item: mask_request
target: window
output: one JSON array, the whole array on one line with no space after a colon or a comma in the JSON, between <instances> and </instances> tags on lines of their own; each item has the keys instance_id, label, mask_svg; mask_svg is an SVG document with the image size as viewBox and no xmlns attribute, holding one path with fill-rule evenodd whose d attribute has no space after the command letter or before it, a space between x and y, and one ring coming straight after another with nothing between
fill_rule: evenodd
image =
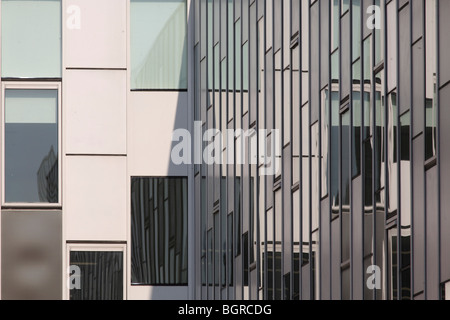
<instances>
[{"instance_id":1,"label":"window","mask_svg":"<svg viewBox=\"0 0 450 320\"><path fill-rule=\"evenodd\" d=\"M59 187L60 183L59 166L59 113L58 109L59 101L59 85L40 85L34 84L35 89L22 89L31 86L15 84L4 84L4 193L3 198L5 203L14 204L56 204L60 203Z\"/></svg>"},{"instance_id":2,"label":"window","mask_svg":"<svg viewBox=\"0 0 450 320\"><path fill-rule=\"evenodd\" d=\"M126 255L125 248L126 244L102 244L97 245L75 244L68 244L68 262L70 273L68 291L70 300L121 300L125 299L125 282L124 259Z\"/></svg>"},{"instance_id":3,"label":"window","mask_svg":"<svg viewBox=\"0 0 450 320\"><path fill-rule=\"evenodd\" d=\"M131 85L131 89L141 89L172 90L176 89L180 90L187 89L187 56L186 39L187 35L186 4L186 0L131 0Z\"/></svg>"},{"instance_id":4,"label":"window","mask_svg":"<svg viewBox=\"0 0 450 320\"><path fill-rule=\"evenodd\" d=\"M132 268L131 277L132 284L145 285L187 285L187 178L132 178L131 185L131 229L132 247L131 264Z\"/></svg>"},{"instance_id":5,"label":"window","mask_svg":"<svg viewBox=\"0 0 450 320\"><path fill-rule=\"evenodd\" d=\"M2 77L27 78L35 78L39 77L54 78L61 78L61 0L2 0L1 16L2 38Z\"/></svg>"}]
</instances>

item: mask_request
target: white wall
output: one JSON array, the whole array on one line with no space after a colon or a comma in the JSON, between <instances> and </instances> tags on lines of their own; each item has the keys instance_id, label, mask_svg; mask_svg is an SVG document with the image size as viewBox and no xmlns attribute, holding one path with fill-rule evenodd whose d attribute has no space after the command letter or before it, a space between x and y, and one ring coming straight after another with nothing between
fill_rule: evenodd
<instances>
[{"instance_id":1,"label":"white wall","mask_svg":"<svg viewBox=\"0 0 450 320\"><path fill-rule=\"evenodd\" d=\"M132 176L188 176L188 166L174 166L169 163L172 144L172 132L179 128L190 128L189 94L185 92L130 92L129 29L129 0L63 0L63 125L63 162L62 173L64 262L67 260L67 241L84 242L127 241L127 252L131 252L130 241L130 180ZM153 287L131 286L131 258L128 254L124 270L127 275L127 299L187 299L189 295L188 287ZM79 28L76 27L75 15L79 7ZM62 268L67 268L66 262Z\"/></svg>"}]
</instances>

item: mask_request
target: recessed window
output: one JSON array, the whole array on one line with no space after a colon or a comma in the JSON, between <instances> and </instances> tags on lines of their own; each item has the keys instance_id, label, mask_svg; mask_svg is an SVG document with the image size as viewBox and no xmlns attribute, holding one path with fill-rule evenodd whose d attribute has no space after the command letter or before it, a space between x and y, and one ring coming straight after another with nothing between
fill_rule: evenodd
<instances>
[{"instance_id":1,"label":"recessed window","mask_svg":"<svg viewBox=\"0 0 450 320\"><path fill-rule=\"evenodd\" d=\"M4 202L9 203L22 203L26 204L39 203L45 203L54 204L59 203L59 164L58 157L59 151L58 140L58 89L5 89L4 93L5 105L4 148Z\"/></svg>"},{"instance_id":2,"label":"recessed window","mask_svg":"<svg viewBox=\"0 0 450 320\"><path fill-rule=\"evenodd\" d=\"M186 0L131 0L131 90L180 90L187 89L187 54L186 41L187 35Z\"/></svg>"},{"instance_id":3,"label":"recessed window","mask_svg":"<svg viewBox=\"0 0 450 320\"><path fill-rule=\"evenodd\" d=\"M132 284L143 285L187 285L188 281L187 276L187 184L187 178L132 178L131 185L131 238L132 243L131 266L131 278Z\"/></svg>"},{"instance_id":4,"label":"recessed window","mask_svg":"<svg viewBox=\"0 0 450 320\"><path fill-rule=\"evenodd\" d=\"M1 17L2 39L1 43L2 51L2 77L27 78L61 78L61 0L1 0Z\"/></svg>"}]
</instances>

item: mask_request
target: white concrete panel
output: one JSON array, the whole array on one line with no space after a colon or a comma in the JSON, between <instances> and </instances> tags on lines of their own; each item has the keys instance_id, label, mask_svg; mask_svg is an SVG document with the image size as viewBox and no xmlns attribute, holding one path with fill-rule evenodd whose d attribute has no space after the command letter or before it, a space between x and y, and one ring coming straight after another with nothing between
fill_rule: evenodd
<instances>
[{"instance_id":1,"label":"white concrete panel","mask_svg":"<svg viewBox=\"0 0 450 320\"><path fill-rule=\"evenodd\" d=\"M98 68L126 68L126 33L127 19L126 0L67 0L63 9L63 27L65 28L64 39L64 60L65 67Z\"/></svg>"},{"instance_id":2,"label":"white concrete panel","mask_svg":"<svg viewBox=\"0 0 450 320\"><path fill-rule=\"evenodd\" d=\"M188 287L163 287L141 286L130 286L128 292L128 300L188 300Z\"/></svg>"},{"instance_id":3,"label":"white concrete panel","mask_svg":"<svg viewBox=\"0 0 450 320\"><path fill-rule=\"evenodd\" d=\"M126 157L78 156L66 156L65 161L64 198L63 211L66 240L125 241L127 233L127 190Z\"/></svg>"},{"instance_id":4,"label":"white concrete panel","mask_svg":"<svg viewBox=\"0 0 450 320\"><path fill-rule=\"evenodd\" d=\"M65 135L65 152L71 154L126 154L126 71L110 70L69 70L65 72L64 91L64 102L63 113L65 121L63 128Z\"/></svg>"},{"instance_id":5,"label":"white concrete panel","mask_svg":"<svg viewBox=\"0 0 450 320\"><path fill-rule=\"evenodd\" d=\"M172 135L175 129L188 129L188 116L187 93L163 92L133 92L129 94L128 107L128 168L130 176L186 176L188 172L188 166L184 165L174 165L171 159L171 153L173 146L179 143L172 143Z\"/></svg>"}]
</instances>

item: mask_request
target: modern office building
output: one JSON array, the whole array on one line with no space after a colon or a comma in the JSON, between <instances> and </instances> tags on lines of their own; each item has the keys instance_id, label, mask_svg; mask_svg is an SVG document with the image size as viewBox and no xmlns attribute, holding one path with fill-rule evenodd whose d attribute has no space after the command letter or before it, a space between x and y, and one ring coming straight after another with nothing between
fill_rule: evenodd
<instances>
[{"instance_id":1,"label":"modern office building","mask_svg":"<svg viewBox=\"0 0 450 320\"><path fill-rule=\"evenodd\" d=\"M450 29L450 2L446 0L14 0L1 0L1 182L0 299L250 299L255 300L272 299L450 299L450 210L450 131L450 62L450 42L445 40Z\"/></svg>"}]
</instances>

